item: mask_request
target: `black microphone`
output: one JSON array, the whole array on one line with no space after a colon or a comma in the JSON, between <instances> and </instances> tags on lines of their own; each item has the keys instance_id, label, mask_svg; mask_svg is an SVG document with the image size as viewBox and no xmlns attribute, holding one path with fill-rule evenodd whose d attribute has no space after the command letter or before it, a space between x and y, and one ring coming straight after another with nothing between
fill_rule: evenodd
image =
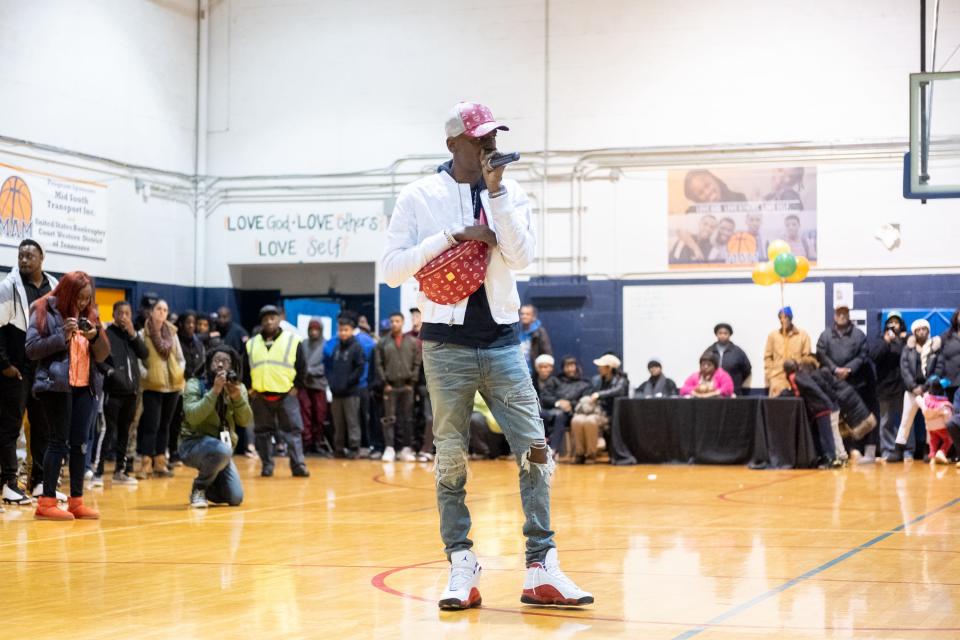
<instances>
[{"instance_id":1,"label":"black microphone","mask_svg":"<svg viewBox=\"0 0 960 640\"><path fill-rule=\"evenodd\" d=\"M502 154L498 152L492 156L488 162L489 166L494 169L519 160L521 155L517 152Z\"/></svg>"}]
</instances>

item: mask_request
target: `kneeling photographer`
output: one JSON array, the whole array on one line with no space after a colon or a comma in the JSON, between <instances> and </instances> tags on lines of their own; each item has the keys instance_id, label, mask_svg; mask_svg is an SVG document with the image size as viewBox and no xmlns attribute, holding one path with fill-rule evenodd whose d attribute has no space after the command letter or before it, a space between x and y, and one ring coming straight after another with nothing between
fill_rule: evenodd
<instances>
[{"instance_id":1,"label":"kneeling photographer","mask_svg":"<svg viewBox=\"0 0 960 640\"><path fill-rule=\"evenodd\" d=\"M209 503L237 506L243 501L243 491L238 472L232 460L232 454L237 442L236 424L245 425L252 423L253 415L246 389L240 380L241 357L230 346L220 345L208 351L204 376L188 380L183 398L184 420L181 431L180 458L186 466L198 469L199 473L193 484L189 506L196 508L206 508Z\"/></svg>"}]
</instances>

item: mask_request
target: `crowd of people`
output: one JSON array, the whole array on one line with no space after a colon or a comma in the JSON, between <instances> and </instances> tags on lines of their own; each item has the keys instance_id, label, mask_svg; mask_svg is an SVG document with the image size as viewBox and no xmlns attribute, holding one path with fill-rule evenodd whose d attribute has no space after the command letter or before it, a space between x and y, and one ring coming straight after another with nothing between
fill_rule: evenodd
<instances>
[{"instance_id":1,"label":"crowd of people","mask_svg":"<svg viewBox=\"0 0 960 640\"><path fill-rule=\"evenodd\" d=\"M337 319L336 335L325 337L319 319L311 320L303 339L278 306L264 306L251 333L235 322L227 306L210 315L187 310L175 315L158 295L144 294L136 310L128 300L113 304L111 323L104 323L97 312L93 279L83 272L68 273L60 280L42 270L43 250L35 241L25 240L19 247L18 264L0 285L0 471L4 504L31 505L37 499L37 517L56 519L97 518L97 512L83 502L84 485L102 488L106 462L113 462L112 485L133 487L148 479L172 477L179 465L198 469L189 502L200 509L211 503L239 504L244 496L232 455L259 457L261 476L273 476L276 456L287 456L293 477L309 477L305 455L407 462L433 461L433 414L424 372L420 312L410 308L410 330L403 331L408 318L394 311L376 336L366 318L345 310ZM769 333L764 353L764 372L769 395L803 398L823 467L918 458L941 464L951 462L954 441L960 438L960 408L955 403L960 371L960 310L943 336L931 337L929 322L917 319L908 331L899 312L889 314L882 335L872 342L850 322L849 309L840 305L814 347L808 334L794 324L789 306L778 312L780 327ZM531 304L521 308L520 347L532 375L547 439L556 461L593 464L606 444L616 398L721 398L741 396L753 370L747 354L732 341L733 326L720 322L696 369L678 387L655 357L648 362L649 378L633 390L618 356L610 351L592 361L599 373L588 379L574 356L554 360L549 334ZM470 457L497 458L511 455L501 429L478 393L470 420ZM25 480L20 482L17 444L22 428L28 444ZM69 496L58 490L65 466L69 480Z\"/></svg>"},{"instance_id":2,"label":"crowd of people","mask_svg":"<svg viewBox=\"0 0 960 640\"><path fill-rule=\"evenodd\" d=\"M407 462L433 461L432 413L422 361L421 318L418 309L410 309L411 330L405 332L406 316L393 312L378 338L365 317L346 311L339 315L335 335L324 337L321 321L312 319L303 338L278 307L269 304L260 310L258 325L249 332L236 322L227 306L210 315L190 310L174 313L158 295L146 293L135 306L126 300L114 303L109 323L99 315L93 278L82 272L68 273L59 280L43 270L43 249L31 239L20 245L17 265L0 285L0 467L4 505L37 505L37 518L63 520L100 517L83 499L84 489L103 487L107 464L113 463L111 486L137 487L140 482L171 477L181 465L197 469L189 504L200 509L212 504L239 505L244 496L233 455L259 458L261 477L273 476L276 456L287 457L293 477L309 477L305 455ZM532 307L525 307L521 343L532 372L533 361L550 351L549 337ZM473 453L496 457L508 450L489 428L477 441L492 444ZM17 457L17 443L22 431L28 444L24 466ZM58 489L64 480L69 483L69 496Z\"/></svg>"},{"instance_id":3,"label":"crowd of people","mask_svg":"<svg viewBox=\"0 0 960 640\"><path fill-rule=\"evenodd\" d=\"M860 463L881 462L902 462L906 457L943 465L949 462L953 440L960 437L960 415L953 403L960 373L960 309L954 314L950 326L942 336L931 337L929 320L917 318L907 330L902 314L895 311L888 314L881 334L871 342L850 320L849 307L839 304L834 310L834 323L820 335L812 352L810 339L806 332L794 326L790 307L780 310L781 330L770 333L765 354L765 365L771 395L803 397L813 427L814 437L824 466L842 466L849 459Z\"/></svg>"},{"instance_id":4,"label":"crowd of people","mask_svg":"<svg viewBox=\"0 0 960 640\"><path fill-rule=\"evenodd\" d=\"M214 502L235 505L243 500L238 474L232 460L238 427L252 423L251 402L241 377L244 359L230 344L233 339L244 350L243 331L230 322L229 311L221 310L218 331L197 333L200 317L193 310L182 313L174 324L167 303L155 296L144 296L135 314L128 300L113 304L111 324L104 324L98 310L94 280L86 273L75 270L58 279L43 271L43 248L30 238L19 245L17 265L0 285L0 386L0 467L3 503L27 506L37 502L35 518L53 520L98 519L98 511L83 502L84 489L103 485L104 461L114 461L112 486L135 486L146 479L172 477L176 466L186 464L198 470L191 498L192 506L207 506L206 495ZM21 484L17 445L22 429L26 440L25 478ZM59 490L65 464L69 483L69 496Z\"/></svg>"},{"instance_id":5,"label":"crowd of people","mask_svg":"<svg viewBox=\"0 0 960 640\"><path fill-rule=\"evenodd\" d=\"M770 397L794 397L803 399L821 467L839 467L848 463L901 462L907 459L922 459L938 465L954 462L960 452L952 446L960 439L960 397L956 393L960 371L960 309L953 315L949 329L941 336L931 337L929 321L918 318L907 331L902 314L895 311L888 314L882 334L871 342L851 321L849 307L839 304L834 311L834 322L813 345L807 332L793 324L793 310L787 306L778 312L779 327L768 334L764 351L764 376ZM558 425L571 424L573 462L595 461L597 441L604 443L604 430L612 417L612 402L615 397L660 398L726 398L744 395L744 384L751 377L752 365L746 353L731 341L733 327L723 322L714 327L716 341L701 354L698 370L691 373L680 387L665 374L658 358L648 361L649 378L630 393L628 379L615 355L609 353L594 361L600 372L589 386L576 387L578 367L574 359L564 359L561 375L554 377L552 357L538 361L537 387L540 392L544 421L548 434ZM562 450L560 435L550 436L555 449ZM562 402L558 402L556 389L561 389Z\"/></svg>"}]
</instances>

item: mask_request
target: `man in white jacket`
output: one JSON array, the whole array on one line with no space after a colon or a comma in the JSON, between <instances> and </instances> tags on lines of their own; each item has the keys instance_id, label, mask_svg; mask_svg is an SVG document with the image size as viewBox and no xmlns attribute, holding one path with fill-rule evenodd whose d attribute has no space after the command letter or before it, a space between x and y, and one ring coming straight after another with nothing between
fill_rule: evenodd
<instances>
[{"instance_id":1,"label":"man in white jacket","mask_svg":"<svg viewBox=\"0 0 960 640\"><path fill-rule=\"evenodd\" d=\"M26 239L19 244L17 265L0 284L0 473L2 477L2 498L4 503L27 505L32 501L18 488L16 480L18 466L16 443L20 433L25 408L29 405L31 421L30 447L32 455L31 486L36 488L42 481L42 465L49 434L43 412L35 408L36 400L32 398L33 366L26 356L25 342L30 306L34 301L51 291L57 284L57 279L43 272L43 251L40 245L32 239Z\"/></svg>"},{"instance_id":2,"label":"man in white jacket","mask_svg":"<svg viewBox=\"0 0 960 640\"><path fill-rule=\"evenodd\" d=\"M520 303L514 272L526 268L536 255L527 196L515 181L502 179L504 167L492 168L489 162L496 150L496 134L508 128L497 122L488 108L476 103L459 103L453 108L445 124L447 147L454 157L435 173L402 189L391 217L382 264L385 281L397 288L438 255L464 241L477 240L490 245L490 259L483 284L474 294L452 305L438 304L420 294L418 306L422 313L423 362L434 415L434 438L436 449L436 482L442 537L451 566L449 582L438 604L443 609L464 609L480 605L479 580L481 571L468 536L472 523L465 503L469 422L478 390L503 430L520 467L521 502L525 514L526 560L527 571L521 601L532 604L577 605L593 603L593 596L579 588L560 570L550 522L550 478L553 472L553 458L545 440L537 395L520 348L518 314Z\"/></svg>"}]
</instances>

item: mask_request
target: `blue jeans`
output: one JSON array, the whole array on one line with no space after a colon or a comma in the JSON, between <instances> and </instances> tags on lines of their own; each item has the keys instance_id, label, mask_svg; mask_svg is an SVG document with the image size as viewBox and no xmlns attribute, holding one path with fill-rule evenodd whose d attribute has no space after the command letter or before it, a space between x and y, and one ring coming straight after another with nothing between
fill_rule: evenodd
<instances>
[{"instance_id":1,"label":"blue jeans","mask_svg":"<svg viewBox=\"0 0 960 640\"><path fill-rule=\"evenodd\" d=\"M232 460L233 448L213 437L203 436L182 440L178 452L183 464L198 469L199 473L193 484L193 490L204 490L207 498L210 502L235 506L240 505L243 499L243 490L238 472Z\"/></svg>"},{"instance_id":2,"label":"blue jeans","mask_svg":"<svg viewBox=\"0 0 960 640\"><path fill-rule=\"evenodd\" d=\"M478 349L434 342L423 342L423 361L434 417L434 441L436 449L436 482L441 534L447 556L454 552L469 549L474 545L468 536L471 526L470 514L465 504L470 417L473 411L475 393L480 392L502 430L519 465L519 481L522 507L526 518L523 530L526 541L526 563L542 562L548 550L555 547L550 522L550 482L554 468L551 451L547 450L547 462L540 464L529 460L530 444L545 438L538 400L528 368L519 347L513 346L491 349Z\"/></svg>"}]
</instances>

